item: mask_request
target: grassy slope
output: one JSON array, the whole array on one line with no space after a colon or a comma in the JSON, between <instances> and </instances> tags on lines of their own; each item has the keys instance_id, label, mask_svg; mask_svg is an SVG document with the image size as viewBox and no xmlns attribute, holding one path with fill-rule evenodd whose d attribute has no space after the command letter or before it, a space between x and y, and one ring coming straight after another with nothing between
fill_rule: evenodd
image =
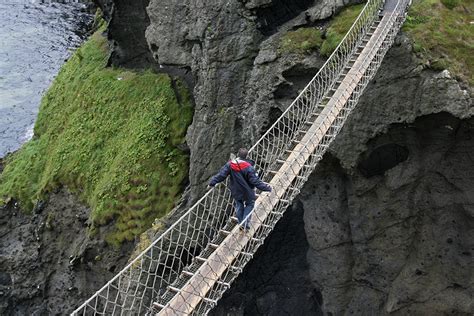
<instances>
[{"instance_id":1,"label":"grassy slope","mask_svg":"<svg viewBox=\"0 0 474 316\"><path fill-rule=\"evenodd\" d=\"M351 27L355 20L362 10L365 4L360 4L356 5L353 5L345 8L337 15L334 18L326 32L326 38L323 43L321 47L321 54L324 56L329 57L332 53L337 47Z\"/></svg>"},{"instance_id":2,"label":"grassy slope","mask_svg":"<svg viewBox=\"0 0 474 316\"><path fill-rule=\"evenodd\" d=\"M325 33L325 34L319 29L313 27L307 28L302 28L292 31L287 32L282 38L280 44L280 52L285 53L309 53L320 48L321 55L328 57L335 49L341 41L361 11L365 4L360 4L358 5L352 5L345 8L332 19Z\"/></svg>"},{"instance_id":3,"label":"grassy slope","mask_svg":"<svg viewBox=\"0 0 474 316\"><path fill-rule=\"evenodd\" d=\"M299 53L301 54L310 52L320 48L323 41L322 36L322 31L316 28L308 27L310 28L300 28L296 30L287 32L281 39L280 46L280 52L285 53Z\"/></svg>"},{"instance_id":4,"label":"grassy slope","mask_svg":"<svg viewBox=\"0 0 474 316\"><path fill-rule=\"evenodd\" d=\"M464 80L473 84L474 62L473 54L474 50L474 25L470 23L474 20L474 0L414 0L409 12L408 18L404 26L404 31L408 33L414 42L414 48L418 55L424 59L429 61L431 66L435 69L447 69Z\"/></svg>"},{"instance_id":5,"label":"grassy slope","mask_svg":"<svg viewBox=\"0 0 474 316\"><path fill-rule=\"evenodd\" d=\"M23 209L31 211L36 203L57 187L64 185L78 194L92 209L92 230L115 219L117 229L107 237L108 241L115 244L131 239L148 228L156 217L161 217L172 208L182 189L182 182L187 178L188 158L176 146L184 142L185 132L192 119L192 110L188 93L180 83L176 83L180 96L178 101L170 78L166 75L155 74L149 71L138 73L117 69L105 68L107 59L106 40L98 31L70 59L63 67L53 84L43 99L35 128L35 137L14 154L9 157L4 171L0 177L0 196L5 202L11 197L19 201Z\"/></svg>"},{"instance_id":6,"label":"grassy slope","mask_svg":"<svg viewBox=\"0 0 474 316\"><path fill-rule=\"evenodd\" d=\"M474 27L473 23L474 9L474 0L415 0L409 11L408 17L403 29L414 41L415 52L423 59L429 62L431 67L438 70L447 69L462 79L472 84L474 83L474 59L472 55L474 48ZM322 31L316 28L303 28L286 33L282 38L280 44L280 53L309 53L315 50L319 49L322 56L328 57L338 45L362 9L363 4L346 7L334 17L326 31L324 36Z\"/></svg>"}]
</instances>

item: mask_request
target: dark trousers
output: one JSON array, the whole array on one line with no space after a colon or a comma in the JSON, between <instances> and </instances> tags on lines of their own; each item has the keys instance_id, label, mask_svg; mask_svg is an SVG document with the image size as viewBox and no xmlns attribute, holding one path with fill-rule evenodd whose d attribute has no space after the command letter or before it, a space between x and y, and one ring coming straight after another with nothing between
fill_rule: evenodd
<instances>
[{"instance_id":1,"label":"dark trousers","mask_svg":"<svg viewBox=\"0 0 474 316\"><path fill-rule=\"evenodd\" d=\"M255 203L256 202L252 200L250 201L234 200L234 205L236 209L236 214L239 224L242 224L245 229L249 229L250 227L250 221L251 217L250 215L247 219L245 218L250 214L254 207ZM244 219L246 219L246 220L244 224Z\"/></svg>"}]
</instances>

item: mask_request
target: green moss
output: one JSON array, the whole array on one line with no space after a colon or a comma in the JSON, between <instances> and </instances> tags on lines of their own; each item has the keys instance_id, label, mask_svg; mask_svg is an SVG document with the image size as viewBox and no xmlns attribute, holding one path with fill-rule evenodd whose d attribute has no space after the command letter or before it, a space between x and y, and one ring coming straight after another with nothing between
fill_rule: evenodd
<instances>
[{"instance_id":1,"label":"green moss","mask_svg":"<svg viewBox=\"0 0 474 316\"><path fill-rule=\"evenodd\" d=\"M94 21L92 26L92 30L94 31L105 28L107 23L103 17L103 13L101 9L99 7L96 11L94 18Z\"/></svg>"},{"instance_id":2,"label":"green moss","mask_svg":"<svg viewBox=\"0 0 474 316\"><path fill-rule=\"evenodd\" d=\"M329 57L332 53L337 47L347 33L361 11L366 4L359 4L346 7L338 14L334 18L327 30L325 39L321 47L321 55Z\"/></svg>"},{"instance_id":3,"label":"green moss","mask_svg":"<svg viewBox=\"0 0 474 316\"><path fill-rule=\"evenodd\" d=\"M62 68L58 76L43 99L35 128L35 137L14 154L8 157L4 171L0 176L0 195L4 201L11 197L17 199L24 210L32 210L36 202L45 198L48 193L60 186L64 185L77 194L92 208L92 233L101 225L114 221L116 228L106 239L110 242L116 244L133 238L152 225L154 219L167 213L173 206L182 189L182 183L187 176L188 168L188 157L175 147L184 142L186 130L192 119L192 109L189 95L181 82L173 84L169 76L148 71L139 73L118 69L106 68L107 56L106 39L101 36L102 28L89 39Z\"/></svg>"},{"instance_id":4,"label":"green moss","mask_svg":"<svg viewBox=\"0 0 474 316\"><path fill-rule=\"evenodd\" d=\"M299 53L301 54L308 53L317 49L321 46L322 42L322 31L316 28L311 27L309 28L301 28L294 31L290 31L283 36L280 43L280 52L285 53Z\"/></svg>"},{"instance_id":5,"label":"green moss","mask_svg":"<svg viewBox=\"0 0 474 316\"><path fill-rule=\"evenodd\" d=\"M329 57L339 44L356 19L363 8L365 4L359 4L346 7L340 13L336 15L330 23L324 35L321 30L313 27L307 28L302 28L286 33L281 39L279 49L281 53L301 53L299 54L309 53L315 50L319 49L322 56Z\"/></svg>"},{"instance_id":6,"label":"green moss","mask_svg":"<svg viewBox=\"0 0 474 316\"><path fill-rule=\"evenodd\" d=\"M441 2L445 7L449 9L453 9L459 5L460 4L460 0L441 0Z\"/></svg>"},{"instance_id":7,"label":"green moss","mask_svg":"<svg viewBox=\"0 0 474 316\"><path fill-rule=\"evenodd\" d=\"M413 39L414 45L414 51L424 60L428 62L434 70L448 69L452 73L460 78L473 84L474 60L472 53L474 50L474 27L471 23L474 12L474 0L465 1L431 0L415 0L410 8L408 17L403 29Z\"/></svg>"},{"instance_id":8,"label":"green moss","mask_svg":"<svg viewBox=\"0 0 474 316\"><path fill-rule=\"evenodd\" d=\"M54 221L54 217L55 217L53 212L49 212L47 215L45 222L45 225L46 229L51 230L55 229L54 228L54 224L53 226Z\"/></svg>"}]
</instances>

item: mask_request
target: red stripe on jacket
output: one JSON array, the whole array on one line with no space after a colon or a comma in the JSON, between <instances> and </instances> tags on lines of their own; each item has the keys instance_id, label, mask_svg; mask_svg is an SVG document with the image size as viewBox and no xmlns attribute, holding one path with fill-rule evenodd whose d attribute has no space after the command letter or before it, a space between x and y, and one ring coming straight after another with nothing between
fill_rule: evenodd
<instances>
[{"instance_id":1,"label":"red stripe on jacket","mask_svg":"<svg viewBox=\"0 0 474 316\"><path fill-rule=\"evenodd\" d=\"M238 160L238 164L236 161L232 161L230 162L230 166L233 171L238 172L242 171L247 168L251 166L251 164L250 163L246 161Z\"/></svg>"}]
</instances>

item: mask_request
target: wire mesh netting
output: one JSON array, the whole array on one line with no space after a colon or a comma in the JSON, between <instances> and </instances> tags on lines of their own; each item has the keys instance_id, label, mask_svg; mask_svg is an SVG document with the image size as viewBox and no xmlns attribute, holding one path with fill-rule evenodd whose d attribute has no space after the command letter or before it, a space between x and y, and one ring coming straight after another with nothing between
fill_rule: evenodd
<instances>
[{"instance_id":1,"label":"wire mesh netting","mask_svg":"<svg viewBox=\"0 0 474 316\"><path fill-rule=\"evenodd\" d=\"M254 209L246 220L250 227L248 231L244 232L233 215L233 202L226 184L217 186L209 191L164 233L102 288L75 311L72 315L138 315L159 313L164 315L207 314L214 306L258 249L301 189L325 152L340 130L368 83L375 74L404 20L407 4L404 0L393 0L394 6L382 12L383 0L369 0L345 37L324 65L283 114L249 151L249 157L254 161L264 180L271 184L273 191L258 194Z\"/></svg>"}]
</instances>

